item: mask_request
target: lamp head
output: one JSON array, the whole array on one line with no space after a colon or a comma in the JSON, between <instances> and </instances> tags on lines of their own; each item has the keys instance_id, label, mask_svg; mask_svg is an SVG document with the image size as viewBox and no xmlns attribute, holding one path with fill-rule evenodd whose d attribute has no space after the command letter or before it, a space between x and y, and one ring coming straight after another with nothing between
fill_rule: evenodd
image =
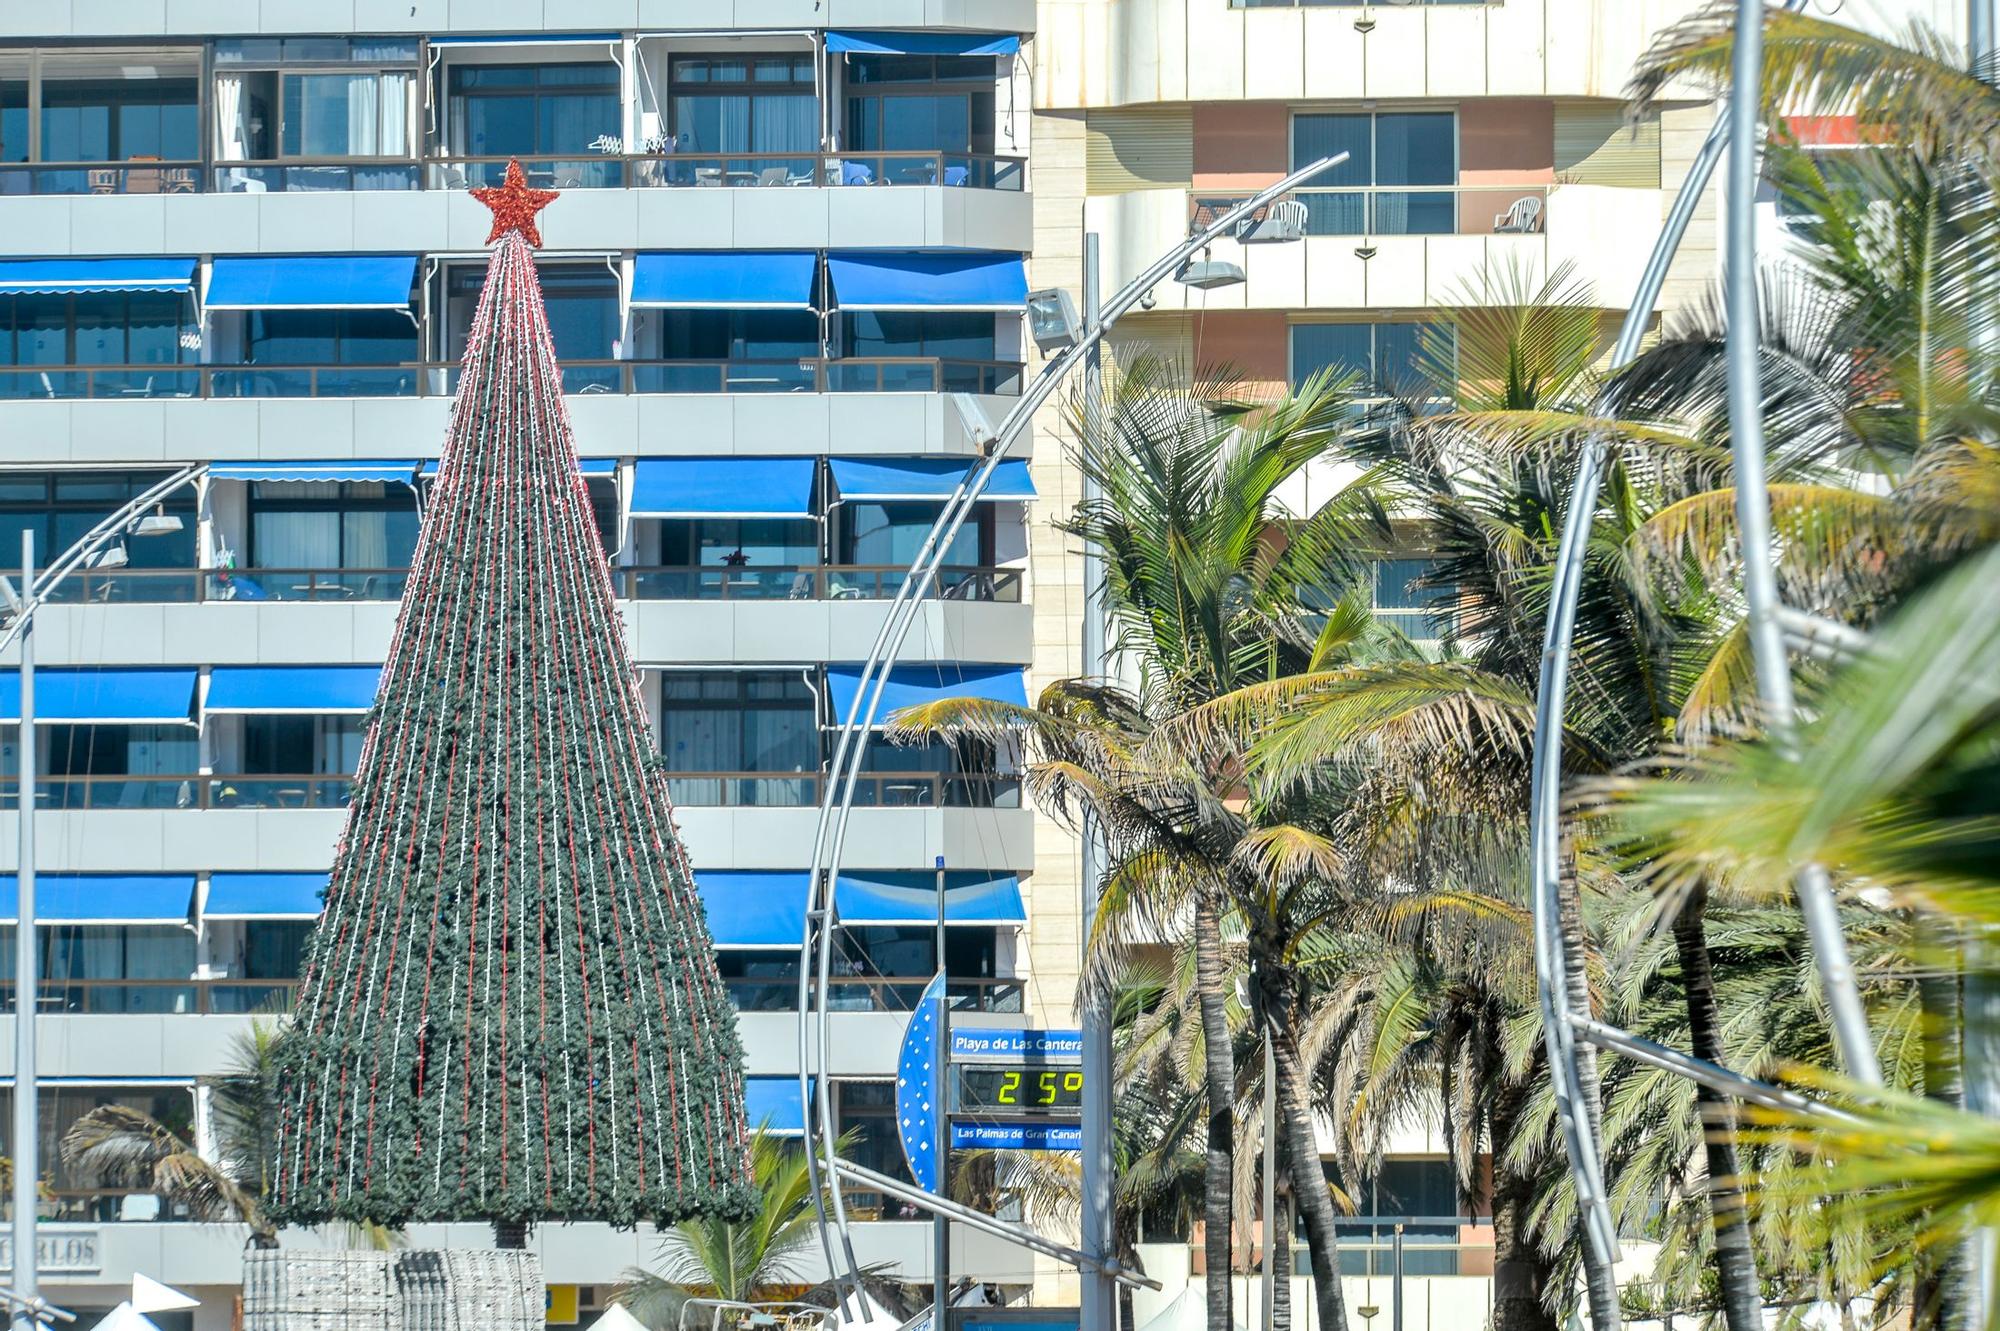
<instances>
[{"instance_id":1,"label":"lamp head","mask_svg":"<svg viewBox=\"0 0 2000 1331\"><path fill-rule=\"evenodd\" d=\"M1044 354L1056 352L1079 341L1082 335L1081 322L1074 302L1067 291L1057 288L1049 288L1031 292L1027 297L1026 308L1031 338Z\"/></svg>"}]
</instances>

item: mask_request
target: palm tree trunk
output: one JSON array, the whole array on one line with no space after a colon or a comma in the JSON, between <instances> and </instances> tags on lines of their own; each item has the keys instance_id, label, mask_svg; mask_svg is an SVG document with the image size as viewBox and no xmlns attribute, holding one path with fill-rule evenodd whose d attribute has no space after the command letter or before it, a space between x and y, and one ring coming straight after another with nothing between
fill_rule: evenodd
<instances>
[{"instance_id":1,"label":"palm tree trunk","mask_svg":"<svg viewBox=\"0 0 2000 1331\"><path fill-rule=\"evenodd\" d=\"M1559 932L1565 962L1567 995L1571 1011L1591 1011L1585 932L1573 852L1567 830L1563 834L1562 872L1558 878ZM1622 1324L1616 1279L1610 1266L1596 1259L1586 1238L1579 1236L1592 1331L1618 1331ZM1579 1040L1576 1047L1584 1110L1594 1136L1601 1141L1602 1105L1595 1046Z\"/></svg>"},{"instance_id":2,"label":"palm tree trunk","mask_svg":"<svg viewBox=\"0 0 2000 1331\"><path fill-rule=\"evenodd\" d=\"M1923 1092L1927 1098L1953 1105L1963 1105L1963 1084L1960 1071L1962 1006L1959 975L1942 969L1946 959L1958 955L1961 947L1948 923L1926 912L1917 914L1914 924L1920 955L1927 959L1918 987L1923 1055ZM1923 1244L1914 1255L1917 1273L1912 1296L1912 1326L1921 1331L1969 1331L1964 1273L1968 1265L1966 1251L1946 1250Z\"/></svg>"},{"instance_id":3,"label":"palm tree trunk","mask_svg":"<svg viewBox=\"0 0 2000 1331\"><path fill-rule=\"evenodd\" d=\"M1316 1331L1347 1331L1339 1258L1336 1209L1321 1163L1317 1139L1305 1092L1306 1080L1293 1026L1289 993L1267 994L1268 1038L1272 1041L1279 1118L1282 1126L1287 1168L1306 1231L1318 1317Z\"/></svg>"},{"instance_id":4,"label":"palm tree trunk","mask_svg":"<svg viewBox=\"0 0 2000 1331\"><path fill-rule=\"evenodd\" d=\"M1719 1289L1728 1331L1762 1331L1764 1324L1760 1283L1741 1183L1742 1176L1736 1147L1734 1107L1728 1099L1703 1086L1697 1086L1697 1102L1706 1124L1707 1192L1711 1214ZM1682 974L1692 1054L1708 1062L1726 1065L1713 972L1704 926L1708 892L1706 882L1695 882L1672 927Z\"/></svg>"},{"instance_id":5,"label":"palm tree trunk","mask_svg":"<svg viewBox=\"0 0 2000 1331\"><path fill-rule=\"evenodd\" d=\"M1291 1233L1294 1220L1289 1184L1281 1179L1277 1184L1274 1214L1266 1219L1266 1263L1271 1275L1272 1304L1271 1325L1274 1331L1290 1331L1292 1323L1290 1288L1292 1272L1292 1256Z\"/></svg>"},{"instance_id":6,"label":"palm tree trunk","mask_svg":"<svg viewBox=\"0 0 2000 1331\"><path fill-rule=\"evenodd\" d=\"M1227 1021L1227 977L1222 945L1219 887L1205 883L1195 893L1194 934L1196 982L1203 1035L1205 1099L1208 1113L1204 1175L1204 1243L1208 1331L1232 1331L1232 1171L1234 1075L1232 1043Z\"/></svg>"},{"instance_id":7,"label":"palm tree trunk","mask_svg":"<svg viewBox=\"0 0 2000 1331\"><path fill-rule=\"evenodd\" d=\"M1557 1322L1542 1300L1548 1274L1546 1260L1528 1230L1527 1218L1535 1197L1535 1180L1508 1167L1505 1157L1526 1100L1526 1088L1510 1081L1496 1089L1490 1111L1493 1194L1491 1204L1495 1241L1495 1263L1492 1331L1557 1331Z\"/></svg>"}]
</instances>

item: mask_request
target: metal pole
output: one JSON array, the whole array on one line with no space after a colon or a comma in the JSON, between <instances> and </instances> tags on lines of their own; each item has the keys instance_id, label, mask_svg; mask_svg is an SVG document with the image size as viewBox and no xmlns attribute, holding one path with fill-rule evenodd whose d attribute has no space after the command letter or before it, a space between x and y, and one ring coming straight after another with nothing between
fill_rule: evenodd
<instances>
[{"instance_id":1,"label":"metal pole","mask_svg":"<svg viewBox=\"0 0 2000 1331\"><path fill-rule=\"evenodd\" d=\"M1764 0L1739 0L1733 59L1727 187L1726 351L1729 415L1750 644L1767 728L1782 743L1795 721L1791 673L1779 612L1779 596L1770 557L1772 535L1763 434L1754 199L1758 185ZM1880 1085L1881 1075L1827 875L1822 866L1810 863L1798 869L1793 882L1821 975L1837 1047L1850 1074L1860 1081Z\"/></svg>"},{"instance_id":2,"label":"metal pole","mask_svg":"<svg viewBox=\"0 0 2000 1331\"><path fill-rule=\"evenodd\" d=\"M38 1100L36 1075L37 951L35 896L35 819L36 797L35 665L32 617L37 607L34 591L34 544L32 531L22 532L22 601L17 614L20 627L19 721L17 742L19 811L15 959L15 1079L13 1109L13 1284L22 1302L14 1307L15 1325L34 1328L40 1303L37 1238L38 1180Z\"/></svg>"},{"instance_id":3,"label":"metal pole","mask_svg":"<svg viewBox=\"0 0 2000 1331\"><path fill-rule=\"evenodd\" d=\"M949 980L946 959L946 934L945 857L935 857L936 914L935 929L936 972L944 980L938 987L936 1020L937 1042L932 1071L936 1129L934 1146L937 1175L937 1192L948 1197L951 1193L949 1169L951 1130L948 1096L950 1092L947 1075L950 1046L950 1013ZM947 1331L950 1284L950 1221L942 1211L933 1210L934 1287L933 1331Z\"/></svg>"},{"instance_id":4,"label":"metal pole","mask_svg":"<svg viewBox=\"0 0 2000 1331\"><path fill-rule=\"evenodd\" d=\"M1082 1159L1081 1247L1104 1260L1115 1251L1111 1109L1113 1070L1111 1018L1107 1002L1084 985L1081 1018L1083 1089L1081 1111ZM1086 543L1083 553L1083 615L1081 627L1081 672L1087 680L1104 676L1106 642L1103 558L1095 543ZM1080 971L1085 971L1107 856L1096 822L1087 819L1083 828L1080 884L1081 944ZM1082 481L1083 500L1093 504L1102 491L1087 453L1102 442L1102 340L1093 340L1085 357L1083 376L1086 463ZM1080 1331L1118 1331L1115 1282L1101 1269L1080 1273ZM1100 240L1095 232L1084 235L1082 279L1082 316L1086 335L1097 332L1100 318Z\"/></svg>"},{"instance_id":5,"label":"metal pole","mask_svg":"<svg viewBox=\"0 0 2000 1331\"><path fill-rule=\"evenodd\" d=\"M1393 1238L1392 1319L1391 1331L1404 1331L1404 1224L1400 1221L1394 1225Z\"/></svg>"}]
</instances>

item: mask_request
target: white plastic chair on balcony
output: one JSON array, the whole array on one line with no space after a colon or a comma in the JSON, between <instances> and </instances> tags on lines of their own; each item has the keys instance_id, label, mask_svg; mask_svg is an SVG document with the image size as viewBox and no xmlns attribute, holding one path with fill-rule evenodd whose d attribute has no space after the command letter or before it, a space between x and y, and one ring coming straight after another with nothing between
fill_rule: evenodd
<instances>
[{"instance_id":1,"label":"white plastic chair on balcony","mask_svg":"<svg viewBox=\"0 0 2000 1331\"><path fill-rule=\"evenodd\" d=\"M1495 215L1493 229L1495 233L1510 233L1527 234L1537 232L1540 228L1540 219L1543 203L1541 196L1530 196L1519 197L1503 214Z\"/></svg>"},{"instance_id":2,"label":"white plastic chair on balcony","mask_svg":"<svg viewBox=\"0 0 2000 1331\"><path fill-rule=\"evenodd\" d=\"M1307 207L1303 201L1293 198L1275 200L1265 208L1261 217L1246 218L1236 225L1236 239L1243 244L1279 243L1298 240L1304 236L1307 217Z\"/></svg>"}]
</instances>

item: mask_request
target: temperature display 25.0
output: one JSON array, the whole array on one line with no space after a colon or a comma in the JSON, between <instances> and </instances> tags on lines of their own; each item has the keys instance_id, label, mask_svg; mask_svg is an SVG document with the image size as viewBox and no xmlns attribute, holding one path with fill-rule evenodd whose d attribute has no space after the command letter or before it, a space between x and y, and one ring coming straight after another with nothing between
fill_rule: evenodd
<instances>
[{"instance_id":1,"label":"temperature display 25.0","mask_svg":"<svg viewBox=\"0 0 2000 1331\"><path fill-rule=\"evenodd\" d=\"M955 1111L962 1113L1080 1113L1085 1074L1077 1067L1040 1067L1033 1065L960 1065L956 1066L957 1088Z\"/></svg>"}]
</instances>

